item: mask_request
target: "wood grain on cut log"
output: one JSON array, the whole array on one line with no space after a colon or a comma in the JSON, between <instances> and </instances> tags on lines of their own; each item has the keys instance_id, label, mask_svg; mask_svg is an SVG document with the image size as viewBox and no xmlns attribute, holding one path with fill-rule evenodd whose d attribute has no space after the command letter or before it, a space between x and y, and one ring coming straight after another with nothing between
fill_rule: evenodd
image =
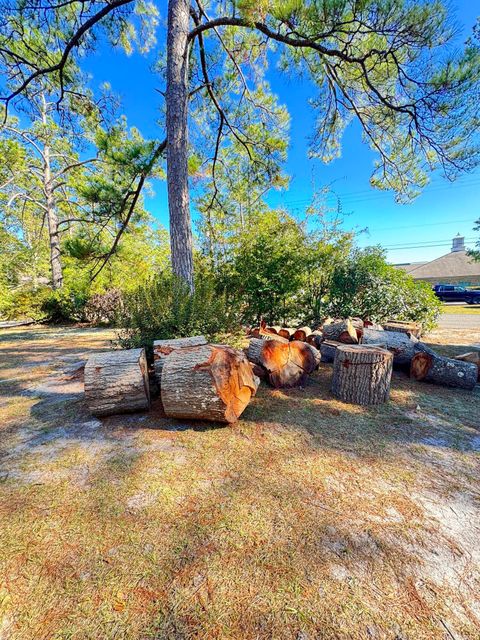
<instances>
[{"instance_id":1,"label":"wood grain on cut log","mask_svg":"<svg viewBox=\"0 0 480 640\"><path fill-rule=\"evenodd\" d=\"M308 337L312 332L310 327L306 326L304 326L295 330L293 337L292 335L293 340L298 340L304 342L306 342Z\"/></svg>"},{"instance_id":2,"label":"wood grain on cut log","mask_svg":"<svg viewBox=\"0 0 480 640\"><path fill-rule=\"evenodd\" d=\"M243 352L224 345L201 345L173 351L165 361L162 369L161 382L161 397L164 410L168 417L177 418L206 420L227 423L235 422L249 403L258 388L259 380L253 373L252 368Z\"/></svg>"},{"instance_id":3,"label":"wood grain on cut log","mask_svg":"<svg viewBox=\"0 0 480 640\"><path fill-rule=\"evenodd\" d=\"M204 335L194 336L181 338L158 340L154 341L153 349L154 357L154 367L156 376L159 383L160 383L162 370L165 360L174 350L195 346L204 345L208 343Z\"/></svg>"},{"instance_id":4,"label":"wood grain on cut log","mask_svg":"<svg viewBox=\"0 0 480 640\"><path fill-rule=\"evenodd\" d=\"M248 358L251 362L264 368L268 382L275 388L293 387L303 384L307 376L320 366L320 354L318 350L304 342L294 341L283 343L251 339L247 352Z\"/></svg>"},{"instance_id":5,"label":"wood grain on cut log","mask_svg":"<svg viewBox=\"0 0 480 640\"><path fill-rule=\"evenodd\" d=\"M354 404L365 405L381 404L387 401L389 397L393 363L393 355L388 351L375 346L359 345L339 345L336 350L332 380L332 393L338 398L345 402Z\"/></svg>"},{"instance_id":6,"label":"wood grain on cut log","mask_svg":"<svg viewBox=\"0 0 480 640\"><path fill-rule=\"evenodd\" d=\"M388 331L392 331L402 333L419 338L422 332L422 328L420 324L415 322L412 322L392 320L387 322L383 324L383 328Z\"/></svg>"},{"instance_id":7,"label":"wood grain on cut log","mask_svg":"<svg viewBox=\"0 0 480 640\"><path fill-rule=\"evenodd\" d=\"M93 415L101 416L145 410L149 408L150 400L147 363L144 349L132 349L128 350L118 350L92 355L88 360L85 367L85 396L88 407Z\"/></svg>"},{"instance_id":8,"label":"wood grain on cut log","mask_svg":"<svg viewBox=\"0 0 480 640\"><path fill-rule=\"evenodd\" d=\"M418 342L418 338L410 337L404 333L367 328L363 330L362 344L371 345L381 345L392 353L394 357L393 363L395 367L400 367L409 366L412 359L415 353L415 346Z\"/></svg>"},{"instance_id":9,"label":"wood grain on cut log","mask_svg":"<svg viewBox=\"0 0 480 640\"><path fill-rule=\"evenodd\" d=\"M338 341L347 344L355 344L359 342L363 333L363 323L348 319L344 320L339 320L327 325L324 325L322 330L324 339Z\"/></svg>"},{"instance_id":10,"label":"wood grain on cut log","mask_svg":"<svg viewBox=\"0 0 480 640\"><path fill-rule=\"evenodd\" d=\"M410 376L418 381L424 381L446 386L471 390L476 386L478 375L478 367L473 363L441 356L421 342L417 342L415 346L415 353L411 361Z\"/></svg>"},{"instance_id":11,"label":"wood grain on cut log","mask_svg":"<svg viewBox=\"0 0 480 640\"><path fill-rule=\"evenodd\" d=\"M267 326L266 329L271 333L278 335L281 328L282 327L278 326L274 325L276 326Z\"/></svg>"}]
</instances>

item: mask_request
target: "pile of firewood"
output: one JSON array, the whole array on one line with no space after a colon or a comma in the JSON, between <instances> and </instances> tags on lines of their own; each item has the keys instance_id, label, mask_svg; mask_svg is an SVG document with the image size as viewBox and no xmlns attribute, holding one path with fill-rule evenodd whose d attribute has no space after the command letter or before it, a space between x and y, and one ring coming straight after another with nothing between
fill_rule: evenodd
<instances>
[{"instance_id":1,"label":"pile of firewood","mask_svg":"<svg viewBox=\"0 0 480 640\"><path fill-rule=\"evenodd\" d=\"M466 354L455 359L442 356L437 353L421 342L422 328L418 323L393 320L379 326L359 318L335 319L328 318L319 326L314 329L307 326L292 328L269 326L263 321L258 328L250 329L248 333L252 346L247 352L250 361L262 367L268 381L274 386L292 386L302 383L305 376L301 376L295 371L289 384L290 360L298 360L299 344L304 343L319 350L322 362L335 362L337 349L343 345L358 345L362 347L375 347L384 349L393 355L393 368L408 368L411 377L417 380L466 389L473 389L479 376L480 363L478 353ZM283 344L283 347L263 347L260 358L256 355L259 351L258 340ZM308 364L303 368L306 376L315 368L307 357L303 356ZM280 377L279 370L282 366L286 370ZM291 346L289 350L285 347L285 343ZM286 358L287 351L293 355ZM355 354L359 354L359 349L355 349Z\"/></svg>"},{"instance_id":2,"label":"pile of firewood","mask_svg":"<svg viewBox=\"0 0 480 640\"><path fill-rule=\"evenodd\" d=\"M467 353L454 359L442 356L420 341L421 328L418 324L393 321L378 326L358 318L328 319L320 326L292 328L266 325L263 321L258 328L248 331L249 346L243 351L224 345L209 344L204 336L155 341L154 346L154 371L166 417L205 420L228 423L235 422L255 395L261 378L277 389L303 385L307 377L323 363L333 363L332 394L344 401L359 404L377 404L388 400L393 367L407 369L415 380L472 390L479 379L480 357L478 352ZM92 356L85 366L85 395L90 411L98 416L150 409L150 389L148 368L144 348L106 352Z\"/></svg>"}]
</instances>

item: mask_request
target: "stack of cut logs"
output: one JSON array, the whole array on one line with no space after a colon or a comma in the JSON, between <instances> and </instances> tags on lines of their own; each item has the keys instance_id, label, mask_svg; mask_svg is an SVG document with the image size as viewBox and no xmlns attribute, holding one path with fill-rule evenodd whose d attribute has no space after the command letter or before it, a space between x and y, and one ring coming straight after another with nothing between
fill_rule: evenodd
<instances>
[{"instance_id":1,"label":"stack of cut logs","mask_svg":"<svg viewBox=\"0 0 480 640\"><path fill-rule=\"evenodd\" d=\"M389 395L392 368L409 368L410 376L416 380L473 390L479 377L480 361L479 352L471 352L453 359L442 356L420 341L421 328L417 323L393 321L378 326L355 318L326 321L314 330L307 326L295 328L261 325L248 332L249 345L243 352L224 345L208 344L204 335L154 342L154 373L159 386L164 411L167 417L231 423L237 420L256 392L261 378L277 389L303 385L307 377L323 363L333 363L332 394L344 401L363 405L387 402ZM88 405L93 414L100 416L149 409L150 401L148 368L144 349L132 349L98 354L91 357L85 368L85 393Z\"/></svg>"}]
</instances>

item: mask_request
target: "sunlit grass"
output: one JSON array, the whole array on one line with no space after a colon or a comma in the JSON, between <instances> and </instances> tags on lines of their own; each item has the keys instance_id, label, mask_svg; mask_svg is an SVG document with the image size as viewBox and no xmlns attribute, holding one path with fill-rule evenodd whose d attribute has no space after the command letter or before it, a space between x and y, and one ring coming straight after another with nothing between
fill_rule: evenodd
<instances>
[{"instance_id":1,"label":"sunlit grass","mask_svg":"<svg viewBox=\"0 0 480 640\"><path fill-rule=\"evenodd\" d=\"M239 423L229 427L177 423L163 418L157 403L148 415L111 418L96 426L80 402L51 405L41 398L23 397L21 388L9 389L8 438L0 441L5 460L0 485L2 583L0 587L0 636L13 639L242 640L283 640L396 638L445 639L447 627L456 638L478 639L478 572L464 570L461 578L439 579L442 569L466 556L463 539L425 511L419 496L436 495L443 505L456 496L478 501L479 462L473 446L480 426L480 417L471 408L480 395L412 383L404 374L395 374L390 404L369 408L346 405L332 398L329 392L331 369L325 365L304 389L272 391L263 385ZM76 337L55 338L57 350L74 346ZM89 347L95 350L109 344L97 334ZM0 340L0 353L8 360L15 344L4 349Z\"/></svg>"},{"instance_id":2,"label":"sunlit grass","mask_svg":"<svg viewBox=\"0 0 480 640\"><path fill-rule=\"evenodd\" d=\"M480 304L471 305L467 304L463 305L449 304L443 304L441 313L446 314L451 314L474 315L480 315Z\"/></svg>"}]
</instances>

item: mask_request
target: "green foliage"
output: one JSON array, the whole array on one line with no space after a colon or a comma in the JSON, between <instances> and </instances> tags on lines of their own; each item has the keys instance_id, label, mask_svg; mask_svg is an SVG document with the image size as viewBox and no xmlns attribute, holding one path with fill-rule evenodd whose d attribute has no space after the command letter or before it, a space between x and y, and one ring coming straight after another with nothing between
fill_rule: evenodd
<instances>
[{"instance_id":1,"label":"green foliage","mask_svg":"<svg viewBox=\"0 0 480 640\"><path fill-rule=\"evenodd\" d=\"M480 237L477 241L475 246L476 248L468 252L469 256L473 258L476 261L480 262ZM480 231L480 217L475 223L474 231Z\"/></svg>"},{"instance_id":2,"label":"green foliage","mask_svg":"<svg viewBox=\"0 0 480 640\"><path fill-rule=\"evenodd\" d=\"M134 291L125 295L123 305L117 317L117 325L121 328L118 335L119 344L124 348L146 347L151 356L153 340L182 337L201 334L213 340L216 335L230 331L236 327L236 320L231 305L227 305L226 296L218 292L214 279L207 273L197 274L194 293L192 294L185 282L178 280L169 273L162 273L153 277Z\"/></svg>"},{"instance_id":3,"label":"green foliage","mask_svg":"<svg viewBox=\"0 0 480 640\"><path fill-rule=\"evenodd\" d=\"M270 323L277 321L286 321L294 312L294 298L300 287L305 267L305 228L291 216L283 212L270 211L261 215L253 215L249 218L246 228L237 234L230 258L223 266L221 279L231 301L239 304L242 311L242 320L253 324L263 318Z\"/></svg>"},{"instance_id":4,"label":"green foliage","mask_svg":"<svg viewBox=\"0 0 480 640\"><path fill-rule=\"evenodd\" d=\"M51 288L44 286L34 287L30 286L13 289L4 288L0 294L0 317L10 320L17 320L30 319L40 321L47 319L43 306L49 298L51 294Z\"/></svg>"},{"instance_id":5,"label":"green foliage","mask_svg":"<svg viewBox=\"0 0 480 640\"><path fill-rule=\"evenodd\" d=\"M341 317L356 316L376 322L380 322L390 319L420 321L427 331L434 327L441 310L441 304L428 283L414 281L412 277L386 263L383 251L377 247L361 250L355 250L344 263L337 266L333 274L327 309L330 315Z\"/></svg>"},{"instance_id":6,"label":"green foliage","mask_svg":"<svg viewBox=\"0 0 480 640\"><path fill-rule=\"evenodd\" d=\"M80 286L70 288L65 286L60 289L52 292L44 301L42 305L42 310L46 319L50 322L57 324L72 322L81 322L86 320L85 309L88 299L88 292Z\"/></svg>"}]
</instances>

